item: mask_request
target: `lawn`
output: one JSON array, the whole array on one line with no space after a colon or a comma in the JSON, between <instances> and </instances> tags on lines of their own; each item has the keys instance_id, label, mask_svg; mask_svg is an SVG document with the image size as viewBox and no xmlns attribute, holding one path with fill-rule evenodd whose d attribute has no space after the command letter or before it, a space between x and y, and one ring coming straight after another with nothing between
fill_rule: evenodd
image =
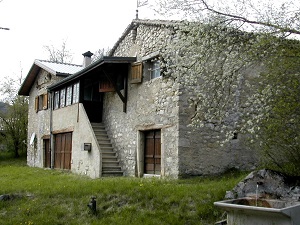
<instances>
[{"instance_id":1,"label":"lawn","mask_svg":"<svg viewBox=\"0 0 300 225\"><path fill-rule=\"evenodd\" d=\"M222 176L210 178L195 178L174 180L164 179L144 179L124 177L114 178L92 179L63 171L27 167L24 159L14 160L0 158L0 195L9 194L11 198L5 201L0 201L0 224L11 225L30 225L89 224L141 224L145 225L149 224L199 224L212 224L221 218L223 213L213 206L213 202L223 199L226 190L230 190L244 177L246 173L228 173ZM97 213L93 214L87 206L91 197L95 195L97 203Z\"/></svg>"}]
</instances>

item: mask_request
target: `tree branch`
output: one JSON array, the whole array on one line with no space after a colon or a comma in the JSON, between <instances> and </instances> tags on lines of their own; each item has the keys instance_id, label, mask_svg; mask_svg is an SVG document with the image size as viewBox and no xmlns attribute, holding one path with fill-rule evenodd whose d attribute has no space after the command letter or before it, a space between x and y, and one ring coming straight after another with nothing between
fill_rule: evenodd
<instances>
[{"instance_id":1,"label":"tree branch","mask_svg":"<svg viewBox=\"0 0 300 225\"><path fill-rule=\"evenodd\" d=\"M283 32L294 34L300 34L300 31L295 29L283 27L271 23L260 21L250 20L245 17L240 16L231 14L230 13L226 13L219 11L216 10L208 6L208 5L205 0L200 0L204 6L206 10L210 11L211 12L222 16L229 17L235 20L241 21L249 24L260 25L272 28L274 28Z\"/></svg>"}]
</instances>

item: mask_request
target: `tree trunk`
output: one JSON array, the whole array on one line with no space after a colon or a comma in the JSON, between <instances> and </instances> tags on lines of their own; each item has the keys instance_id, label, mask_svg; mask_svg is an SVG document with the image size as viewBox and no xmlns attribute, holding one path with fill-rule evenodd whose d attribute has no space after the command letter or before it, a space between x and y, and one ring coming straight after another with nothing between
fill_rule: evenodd
<instances>
[{"instance_id":1,"label":"tree trunk","mask_svg":"<svg viewBox=\"0 0 300 225\"><path fill-rule=\"evenodd\" d=\"M19 152L19 147L18 142L15 141L14 144L14 158L19 158L20 157Z\"/></svg>"}]
</instances>

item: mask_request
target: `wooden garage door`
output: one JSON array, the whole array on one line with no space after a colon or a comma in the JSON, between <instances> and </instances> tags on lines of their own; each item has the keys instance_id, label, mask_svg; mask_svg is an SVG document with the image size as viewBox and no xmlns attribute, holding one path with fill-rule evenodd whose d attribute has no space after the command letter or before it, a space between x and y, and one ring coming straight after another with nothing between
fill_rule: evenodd
<instances>
[{"instance_id":1,"label":"wooden garage door","mask_svg":"<svg viewBox=\"0 0 300 225\"><path fill-rule=\"evenodd\" d=\"M63 133L61 134L56 134L55 137L55 147L54 166L55 168L66 169L71 169L71 162L72 142L72 133Z\"/></svg>"},{"instance_id":2,"label":"wooden garage door","mask_svg":"<svg viewBox=\"0 0 300 225\"><path fill-rule=\"evenodd\" d=\"M161 131L159 130L153 130L151 131L146 131L145 134L145 148L144 173L147 174L155 174L160 175L161 171Z\"/></svg>"}]
</instances>

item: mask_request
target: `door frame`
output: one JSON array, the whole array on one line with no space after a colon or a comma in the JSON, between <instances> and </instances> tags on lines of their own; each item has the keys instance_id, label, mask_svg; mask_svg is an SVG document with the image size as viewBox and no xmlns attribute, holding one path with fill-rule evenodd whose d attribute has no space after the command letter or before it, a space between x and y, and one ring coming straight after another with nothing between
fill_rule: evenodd
<instances>
[{"instance_id":1,"label":"door frame","mask_svg":"<svg viewBox=\"0 0 300 225\"><path fill-rule=\"evenodd\" d=\"M144 174L156 175L160 175L161 173L161 130L159 129L157 130L152 130L144 131L145 142L144 149Z\"/></svg>"},{"instance_id":2,"label":"door frame","mask_svg":"<svg viewBox=\"0 0 300 225\"><path fill-rule=\"evenodd\" d=\"M144 177L144 175L149 176L153 176L157 177L164 176L164 170L165 172L164 165L164 130L162 125L152 125L154 126L140 127L137 131L137 152L136 171L136 176L139 177ZM160 130L161 132L161 171L160 175L150 174L144 174L144 165L145 165L144 161L145 157L144 153L145 145L145 131L150 131L153 130Z\"/></svg>"},{"instance_id":3,"label":"door frame","mask_svg":"<svg viewBox=\"0 0 300 225\"><path fill-rule=\"evenodd\" d=\"M44 168L51 168L51 154L50 141L50 137L48 138L43 138L43 144L44 160Z\"/></svg>"},{"instance_id":4,"label":"door frame","mask_svg":"<svg viewBox=\"0 0 300 225\"><path fill-rule=\"evenodd\" d=\"M73 133L71 132L66 132L64 133L58 133L54 135L54 168L57 169L62 169L71 170L72 158L72 145ZM59 146L62 148L58 149L58 147ZM56 142L60 141L59 142L59 143ZM65 151L68 150L70 151Z\"/></svg>"}]
</instances>

